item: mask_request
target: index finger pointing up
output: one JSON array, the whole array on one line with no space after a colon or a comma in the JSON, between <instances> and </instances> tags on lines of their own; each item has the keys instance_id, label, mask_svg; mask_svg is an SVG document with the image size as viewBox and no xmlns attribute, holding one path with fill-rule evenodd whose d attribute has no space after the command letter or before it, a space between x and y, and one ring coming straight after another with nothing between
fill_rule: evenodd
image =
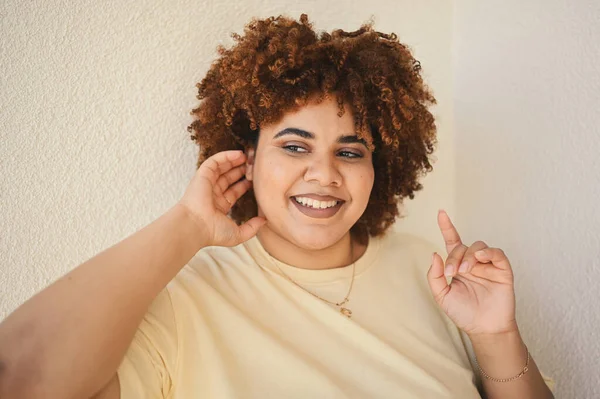
<instances>
[{"instance_id":1,"label":"index finger pointing up","mask_svg":"<svg viewBox=\"0 0 600 399\"><path fill-rule=\"evenodd\" d=\"M446 250L449 255L455 247L462 245L462 242L458 232L445 211L440 209L438 213L438 224L445 242Z\"/></svg>"}]
</instances>

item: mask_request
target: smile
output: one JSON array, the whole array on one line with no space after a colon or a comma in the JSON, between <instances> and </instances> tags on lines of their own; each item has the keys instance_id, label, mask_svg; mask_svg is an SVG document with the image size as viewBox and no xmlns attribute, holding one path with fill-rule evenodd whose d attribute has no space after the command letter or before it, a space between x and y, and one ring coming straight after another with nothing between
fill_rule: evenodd
<instances>
[{"instance_id":1,"label":"smile","mask_svg":"<svg viewBox=\"0 0 600 399\"><path fill-rule=\"evenodd\" d=\"M309 207L315 209L324 209L334 207L339 201L320 201L305 197L292 197L296 202L304 206Z\"/></svg>"},{"instance_id":2,"label":"smile","mask_svg":"<svg viewBox=\"0 0 600 399\"><path fill-rule=\"evenodd\" d=\"M300 212L307 216L314 218L328 218L334 216L339 210L345 201L320 201L305 197L291 197L290 200Z\"/></svg>"}]
</instances>

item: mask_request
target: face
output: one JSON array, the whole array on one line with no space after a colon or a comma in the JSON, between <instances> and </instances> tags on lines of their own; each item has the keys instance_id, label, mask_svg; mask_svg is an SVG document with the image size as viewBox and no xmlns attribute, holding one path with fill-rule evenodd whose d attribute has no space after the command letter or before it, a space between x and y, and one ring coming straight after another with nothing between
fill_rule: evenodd
<instances>
[{"instance_id":1,"label":"face","mask_svg":"<svg viewBox=\"0 0 600 399\"><path fill-rule=\"evenodd\" d=\"M374 171L371 154L364 142L356 136L351 109L346 105L343 117L338 116L338 105L333 95L319 104L311 103L294 112L287 113L278 123L261 126L256 150L249 150L245 177L252 181L258 208L258 215L266 218L268 222L263 228L299 247L307 249L324 249L339 241L357 221L366 209L374 180Z\"/></svg>"}]
</instances>

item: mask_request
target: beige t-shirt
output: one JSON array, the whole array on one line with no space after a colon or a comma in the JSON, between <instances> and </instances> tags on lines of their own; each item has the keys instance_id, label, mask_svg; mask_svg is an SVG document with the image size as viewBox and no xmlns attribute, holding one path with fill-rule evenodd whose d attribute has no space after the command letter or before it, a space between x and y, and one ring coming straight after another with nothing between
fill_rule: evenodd
<instances>
[{"instance_id":1,"label":"beige t-shirt","mask_svg":"<svg viewBox=\"0 0 600 399\"><path fill-rule=\"evenodd\" d=\"M479 398L474 372L466 350L464 337L433 300L426 278L432 252L440 249L429 242L408 234L391 232L382 237L371 238L364 254L355 264L355 280L347 307L353 312L350 319L341 314L338 308L312 296L282 275L256 237L236 247L207 247L198 252L152 303L118 371L122 399L153 398L195 399L202 398ZM352 266L322 270L305 270L278 262L279 267L304 288L333 302L342 300L346 294L352 274Z\"/></svg>"}]
</instances>

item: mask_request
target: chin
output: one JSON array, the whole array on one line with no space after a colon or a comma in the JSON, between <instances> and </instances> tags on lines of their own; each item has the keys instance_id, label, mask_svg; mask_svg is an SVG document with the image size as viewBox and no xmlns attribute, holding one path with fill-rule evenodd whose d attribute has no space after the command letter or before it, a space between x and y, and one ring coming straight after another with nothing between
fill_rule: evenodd
<instances>
[{"instance_id":1,"label":"chin","mask_svg":"<svg viewBox=\"0 0 600 399\"><path fill-rule=\"evenodd\" d=\"M310 250L321 250L330 247L336 243L344 236L347 231L341 231L337 229L333 231L329 228L322 226L325 228L321 229L308 228L300 232L293 232L290 237L292 242L299 247Z\"/></svg>"},{"instance_id":2,"label":"chin","mask_svg":"<svg viewBox=\"0 0 600 399\"><path fill-rule=\"evenodd\" d=\"M345 236L354 223L345 223L341 220L334 222L329 222L318 224L309 224L304 221L293 218L278 218L273 215L272 219L259 208L259 216L264 217L269 221L266 226L270 233L266 234L273 234L300 248L316 251L325 249L335 244ZM347 224L347 228L343 227Z\"/></svg>"}]
</instances>

